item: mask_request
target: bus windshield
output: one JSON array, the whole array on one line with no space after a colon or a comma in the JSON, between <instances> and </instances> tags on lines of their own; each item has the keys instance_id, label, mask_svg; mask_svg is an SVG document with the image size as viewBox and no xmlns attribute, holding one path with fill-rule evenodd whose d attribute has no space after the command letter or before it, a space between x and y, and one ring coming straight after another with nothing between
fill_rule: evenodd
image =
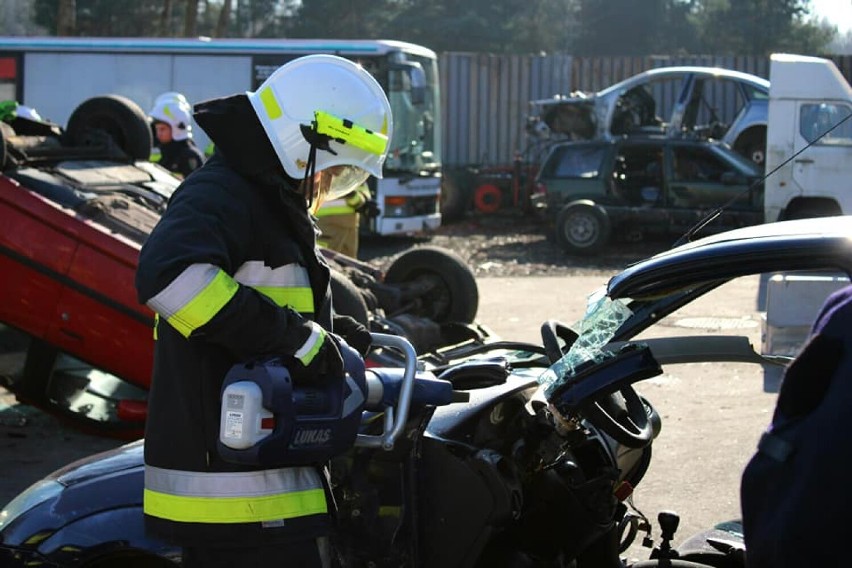
<instances>
[{"instance_id":1,"label":"bus windshield","mask_svg":"<svg viewBox=\"0 0 852 568\"><path fill-rule=\"evenodd\" d=\"M440 98L436 60L411 54L398 53L396 59L391 61L389 66L387 92L393 114L394 128L389 155L385 165L386 170L422 175L432 175L441 168L440 143Z\"/></svg>"}]
</instances>

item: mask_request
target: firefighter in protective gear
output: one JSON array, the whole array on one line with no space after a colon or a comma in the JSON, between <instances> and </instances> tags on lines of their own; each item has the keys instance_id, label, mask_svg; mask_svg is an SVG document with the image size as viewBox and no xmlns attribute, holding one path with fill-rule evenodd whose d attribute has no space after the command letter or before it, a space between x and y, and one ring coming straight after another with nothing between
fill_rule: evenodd
<instances>
[{"instance_id":1,"label":"firefighter in protective gear","mask_svg":"<svg viewBox=\"0 0 852 568\"><path fill-rule=\"evenodd\" d=\"M171 92L161 94L148 114L151 119L154 132L155 143L150 160L158 163L182 179L201 166L205 158L192 139L191 113L193 108L182 94Z\"/></svg>"},{"instance_id":2,"label":"firefighter in protective gear","mask_svg":"<svg viewBox=\"0 0 852 568\"><path fill-rule=\"evenodd\" d=\"M166 211L141 250L136 278L138 297L157 313L154 365L146 425L144 510L147 530L184 547L184 566L326 565L331 502L323 467L249 467L227 462L218 455L220 392L224 377L232 365L270 355L284 357L297 380L344 375L335 331L356 347L367 331L351 318L332 314L329 267L318 250L311 208L315 203L349 193L370 175L381 176L392 128L391 108L382 89L369 73L351 61L331 55L311 55L294 60L279 68L255 91L196 104L194 118L216 145L215 154L174 192Z\"/></svg>"},{"instance_id":3,"label":"firefighter in protective gear","mask_svg":"<svg viewBox=\"0 0 852 568\"><path fill-rule=\"evenodd\" d=\"M349 194L338 199L324 202L316 212L317 223L321 232L317 242L322 246L357 259L359 241L360 213L364 212L368 214L373 210L370 206L376 207L368 187L365 182Z\"/></svg>"}]
</instances>

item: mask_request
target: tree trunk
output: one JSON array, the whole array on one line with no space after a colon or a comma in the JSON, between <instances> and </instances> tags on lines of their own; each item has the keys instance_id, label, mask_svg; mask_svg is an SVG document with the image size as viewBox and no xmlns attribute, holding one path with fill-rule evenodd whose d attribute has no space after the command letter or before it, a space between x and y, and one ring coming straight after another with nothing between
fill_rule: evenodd
<instances>
[{"instance_id":1,"label":"tree trunk","mask_svg":"<svg viewBox=\"0 0 852 568\"><path fill-rule=\"evenodd\" d=\"M198 7L198 0L186 0L185 26L184 27L184 37L196 37L197 35L196 27Z\"/></svg>"},{"instance_id":2,"label":"tree trunk","mask_svg":"<svg viewBox=\"0 0 852 568\"><path fill-rule=\"evenodd\" d=\"M223 37L227 34L231 8L231 0L224 0L220 11L215 30L214 37Z\"/></svg>"},{"instance_id":3,"label":"tree trunk","mask_svg":"<svg viewBox=\"0 0 852 568\"><path fill-rule=\"evenodd\" d=\"M171 23L172 9L173 5L172 0L163 0L163 7L157 32L160 37L167 37L171 35Z\"/></svg>"},{"instance_id":4,"label":"tree trunk","mask_svg":"<svg viewBox=\"0 0 852 568\"><path fill-rule=\"evenodd\" d=\"M57 36L72 36L76 34L76 0L59 0L57 15Z\"/></svg>"}]
</instances>

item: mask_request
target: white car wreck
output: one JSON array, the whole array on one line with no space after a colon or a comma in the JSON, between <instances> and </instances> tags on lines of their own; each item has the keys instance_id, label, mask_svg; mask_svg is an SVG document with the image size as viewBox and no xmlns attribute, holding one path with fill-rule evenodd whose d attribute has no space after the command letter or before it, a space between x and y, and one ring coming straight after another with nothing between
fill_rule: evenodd
<instances>
[{"instance_id":1,"label":"white car wreck","mask_svg":"<svg viewBox=\"0 0 852 568\"><path fill-rule=\"evenodd\" d=\"M679 66L653 69L633 76L596 93L579 92L531 101L531 112L528 122L528 133L537 138L610 139L626 135L649 134L663 134L674 137L685 136L716 139L728 144L735 150L760 165L764 163L768 111L769 81L755 75L718 67Z\"/></svg>"}]
</instances>

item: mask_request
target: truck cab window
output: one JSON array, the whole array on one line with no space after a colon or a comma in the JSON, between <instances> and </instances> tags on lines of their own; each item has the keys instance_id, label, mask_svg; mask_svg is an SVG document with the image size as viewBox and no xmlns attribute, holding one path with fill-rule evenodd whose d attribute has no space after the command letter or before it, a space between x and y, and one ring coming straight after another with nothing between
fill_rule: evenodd
<instances>
[{"instance_id":1,"label":"truck cab window","mask_svg":"<svg viewBox=\"0 0 852 568\"><path fill-rule=\"evenodd\" d=\"M801 109L799 127L800 133L804 139L811 143L827 145L852 145L852 120L846 120L852 112L850 105L826 102L818 104L802 104Z\"/></svg>"}]
</instances>

